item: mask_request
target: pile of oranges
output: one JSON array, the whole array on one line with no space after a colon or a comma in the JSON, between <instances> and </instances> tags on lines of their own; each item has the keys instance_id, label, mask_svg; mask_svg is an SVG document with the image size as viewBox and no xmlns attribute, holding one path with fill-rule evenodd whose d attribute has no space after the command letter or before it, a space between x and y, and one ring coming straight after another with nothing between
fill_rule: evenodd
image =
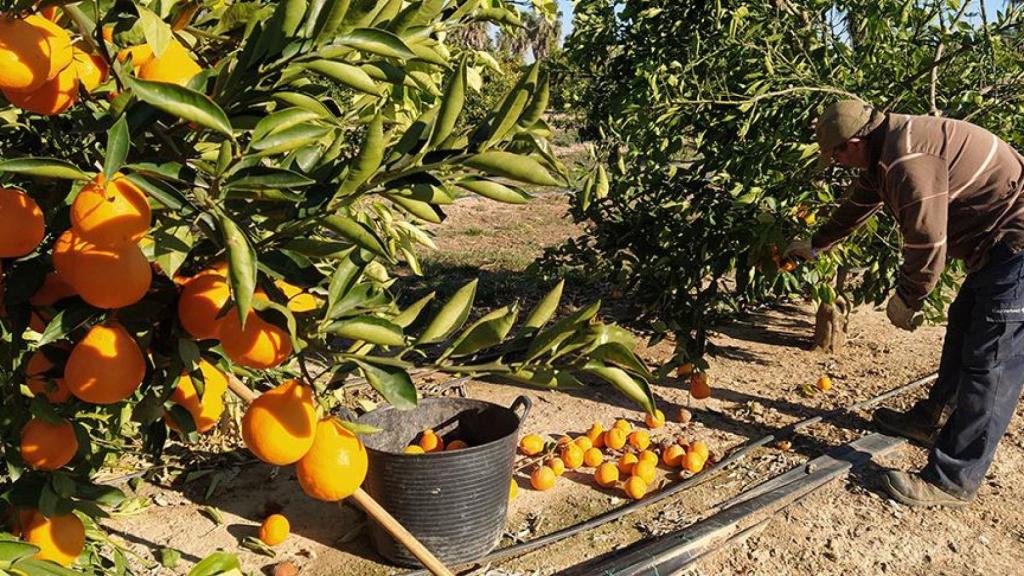
<instances>
[{"instance_id":1,"label":"pile of oranges","mask_svg":"<svg viewBox=\"0 0 1024 576\"><path fill-rule=\"evenodd\" d=\"M429 428L422 431L418 436L416 440L404 449L404 453L409 455L461 450L469 447L468 443L461 439L451 439L447 442L432 429Z\"/></svg>"}]
</instances>

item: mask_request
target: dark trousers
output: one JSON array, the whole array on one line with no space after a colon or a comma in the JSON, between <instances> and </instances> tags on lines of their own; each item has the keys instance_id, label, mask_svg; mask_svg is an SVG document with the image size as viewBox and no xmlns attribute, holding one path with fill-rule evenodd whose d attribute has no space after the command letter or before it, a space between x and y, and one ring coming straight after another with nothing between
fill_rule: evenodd
<instances>
[{"instance_id":1,"label":"dark trousers","mask_svg":"<svg viewBox=\"0 0 1024 576\"><path fill-rule=\"evenodd\" d=\"M988 263L981 269L967 276L948 314L948 325L940 361L939 374L926 402L935 411L952 405L952 411L929 455L929 461L922 475L958 497L971 495L978 490L993 460L997 445L1007 430L1024 386L1024 252L1014 254L1001 244L990 250Z\"/></svg>"}]
</instances>

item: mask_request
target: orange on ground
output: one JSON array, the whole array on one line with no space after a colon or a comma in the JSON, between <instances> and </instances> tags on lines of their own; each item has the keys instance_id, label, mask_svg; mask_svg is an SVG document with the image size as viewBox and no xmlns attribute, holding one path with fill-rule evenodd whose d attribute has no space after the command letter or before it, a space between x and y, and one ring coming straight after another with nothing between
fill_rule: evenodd
<instances>
[{"instance_id":1,"label":"orange on ground","mask_svg":"<svg viewBox=\"0 0 1024 576\"><path fill-rule=\"evenodd\" d=\"M40 548L39 552L34 555L36 559L52 561L66 567L73 564L84 548L85 542L85 529L81 520L73 514L60 515L49 518L45 517L42 513L36 512L23 530L23 540Z\"/></svg>"},{"instance_id":2,"label":"orange on ground","mask_svg":"<svg viewBox=\"0 0 1024 576\"><path fill-rule=\"evenodd\" d=\"M584 451L578 446L574 444L567 444L564 448L561 454L561 458L567 469L574 470L583 465L584 459Z\"/></svg>"},{"instance_id":3,"label":"orange on ground","mask_svg":"<svg viewBox=\"0 0 1024 576\"><path fill-rule=\"evenodd\" d=\"M29 467L39 470L56 470L64 466L72 460L78 450L79 445L72 424L66 421L57 424L53 424L38 418L33 418L21 429L20 450L22 458Z\"/></svg>"},{"instance_id":4,"label":"orange on ground","mask_svg":"<svg viewBox=\"0 0 1024 576\"><path fill-rule=\"evenodd\" d=\"M604 433L604 443L606 447L615 450L621 450L626 443L628 433L620 428L614 428Z\"/></svg>"},{"instance_id":5,"label":"orange on ground","mask_svg":"<svg viewBox=\"0 0 1024 576\"><path fill-rule=\"evenodd\" d=\"M697 400L707 399L711 395L711 391L709 383L710 377L706 372L698 372L690 376L690 393L693 398Z\"/></svg>"},{"instance_id":6,"label":"orange on ground","mask_svg":"<svg viewBox=\"0 0 1024 576\"><path fill-rule=\"evenodd\" d=\"M573 442L572 438L566 435L562 435L557 441L556 446L561 447L567 444L569 444Z\"/></svg>"},{"instance_id":7,"label":"orange on ground","mask_svg":"<svg viewBox=\"0 0 1024 576\"><path fill-rule=\"evenodd\" d=\"M116 246L100 247L84 240L72 230L67 230L57 240L53 249L53 262L58 274L77 291L84 301L95 307L113 309L128 306L141 300L150 287L152 279L152 268L139 247L131 243Z\"/></svg>"},{"instance_id":8,"label":"orange on ground","mask_svg":"<svg viewBox=\"0 0 1024 576\"><path fill-rule=\"evenodd\" d=\"M223 396L227 390L228 384L226 376L212 364L204 360L200 360L199 369L203 377L204 390L202 398L198 397L196 388L189 373L183 373L179 379L177 387L171 397L172 401L184 408L191 414L198 432L203 433L213 428L219 420L224 408ZM174 429L178 428L168 418L168 424Z\"/></svg>"},{"instance_id":9,"label":"orange on ground","mask_svg":"<svg viewBox=\"0 0 1024 576\"><path fill-rule=\"evenodd\" d=\"M291 340L288 333L275 325L265 321L255 311L250 311L243 330L236 308L232 307L223 318L219 334L223 350L235 364L256 369L270 369L278 366L288 359L292 352Z\"/></svg>"},{"instance_id":10,"label":"orange on ground","mask_svg":"<svg viewBox=\"0 0 1024 576\"><path fill-rule=\"evenodd\" d=\"M694 367L692 363L687 362L677 367L677 376L681 378L689 376L693 373Z\"/></svg>"},{"instance_id":11,"label":"orange on ground","mask_svg":"<svg viewBox=\"0 0 1024 576\"><path fill-rule=\"evenodd\" d=\"M446 446L445 451L453 451L468 448L468 444L461 440L457 439L452 441Z\"/></svg>"},{"instance_id":12,"label":"orange on ground","mask_svg":"<svg viewBox=\"0 0 1024 576\"><path fill-rule=\"evenodd\" d=\"M628 437L628 443L635 448L641 451L647 449L650 444L650 436L647 431L638 429L630 433Z\"/></svg>"},{"instance_id":13,"label":"orange on ground","mask_svg":"<svg viewBox=\"0 0 1024 576\"><path fill-rule=\"evenodd\" d=\"M613 428L622 430L627 433L632 430L632 425L627 421L623 419L619 419L614 423Z\"/></svg>"},{"instance_id":14,"label":"orange on ground","mask_svg":"<svg viewBox=\"0 0 1024 576\"><path fill-rule=\"evenodd\" d=\"M65 381L71 393L84 402L95 404L113 404L130 397L140 385L145 374L146 364L143 354L134 338L118 323L95 325L72 349L64 370Z\"/></svg>"},{"instance_id":15,"label":"orange on ground","mask_svg":"<svg viewBox=\"0 0 1024 576\"><path fill-rule=\"evenodd\" d=\"M692 473L697 473L701 471L707 459L703 457L698 452L690 451L684 457L682 463L683 468Z\"/></svg>"},{"instance_id":16,"label":"orange on ground","mask_svg":"<svg viewBox=\"0 0 1024 576\"><path fill-rule=\"evenodd\" d=\"M640 500L646 495L647 489L647 483L641 478L637 476L632 476L626 480L623 487L625 493L633 500Z\"/></svg>"},{"instance_id":17,"label":"orange on ground","mask_svg":"<svg viewBox=\"0 0 1024 576\"><path fill-rule=\"evenodd\" d=\"M309 451L319 430L311 389L293 378L262 394L247 407L242 420L242 434L245 445L259 459L270 464L281 466L297 462Z\"/></svg>"},{"instance_id":18,"label":"orange on ground","mask_svg":"<svg viewBox=\"0 0 1024 576\"><path fill-rule=\"evenodd\" d=\"M686 452L687 451L677 444L673 444L664 449L662 456L662 462L667 466L673 468L678 467L680 464L682 459Z\"/></svg>"},{"instance_id":19,"label":"orange on ground","mask_svg":"<svg viewBox=\"0 0 1024 576\"><path fill-rule=\"evenodd\" d=\"M689 445L687 452L694 452L698 454L705 460L709 459L710 452L708 447L706 443L700 440L697 440Z\"/></svg>"},{"instance_id":20,"label":"orange on ground","mask_svg":"<svg viewBox=\"0 0 1024 576\"><path fill-rule=\"evenodd\" d=\"M179 321L186 331L198 340L218 338L223 319L217 315L230 298L230 288L225 277L215 271L206 270L185 282L178 303L178 315Z\"/></svg>"},{"instance_id":21,"label":"orange on ground","mask_svg":"<svg viewBox=\"0 0 1024 576\"><path fill-rule=\"evenodd\" d=\"M600 449L592 447L584 451L584 464L588 467L596 467L602 464L604 460L604 455Z\"/></svg>"},{"instance_id":22,"label":"orange on ground","mask_svg":"<svg viewBox=\"0 0 1024 576\"><path fill-rule=\"evenodd\" d=\"M678 423L687 424L692 420L692 415L688 409L684 408L680 408L677 418Z\"/></svg>"},{"instance_id":23,"label":"orange on ground","mask_svg":"<svg viewBox=\"0 0 1024 576\"><path fill-rule=\"evenodd\" d=\"M592 442L589 437L584 435L585 436L580 436L575 439L574 442L577 445L585 452L590 449L594 447Z\"/></svg>"},{"instance_id":24,"label":"orange on ground","mask_svg":"<svg viewBox=\"0 0 1024 576\"><path fill-rule=\"evenodd\" d=\"M544 461L544 465L545 465L552 469L556 476L563 476L565 469L565 465L563 461L559 458L553 457L549 457Z\"/></svg>"},{"instance_id":25,"label":"orange on ground","mask_svg":"<svg viewBox=\"0 0 1024 576\"><path fill-rule=\"evenodd\" d=\"M25 18L25 22L33 26L41 33L49 47L49 61L47 79L53 79L70 67L73 56L73 47L71 37L67 31L55 23L37 14L33 14Z\"/></svg>"},{"instance_id":26,"label":"orange on ground","mask_svg":"<svg viewBox=\"0 0 1024 576\"><path fill-rule=\"evenodd\" d=\"M78 76L80 85L88 92L91 92L108 80L109 68L106 62L101 56L90 53L75 45L73 53L73 65Z\"/></svg>"},{"instance_id":27,"label":"orange on ground","mask_svg":"<svg viewBox=\"0 0 1024 576\"><path fill-rule=\"evenodd\" d=\"M25 369L26 384L30 391L35 395L43 394L50 403L55 404L63 403L71 397L71 393L67 386L63 377L59 373L63 371L57 370L57 375L53 374L55 366L42 349L34 352L27 363Z\"/></svg>"},{"instance_id":28,"label":"orange on ground","mask_svg":"<svg viewBox=\"0 0 1024 576\"><path fill-rule=\"evenodd\" d=\"M534 456L541 453L544 447L544 441L539 435L533 434L525 436L520 440L519 449L524 455L530 456Z\"/></svg>"},{"instance_id":29,"label":"orange on ground","mask_svg":"<svg viewBox=\"0 0 1024 576\"><path fill-rule=\"evenodd\" d=\"M152 220L150 205L144 193L121 173L116 173L108 183L100 172L76 195L71 208L71 216L72 228L80 238L98 246L105 246L140 241L150 228Z\"/></svg>"},{"instance_id":30,"label":"orange on ground","mask_svg":"<svg viewBox=\"0 0 1024 576\"><path fill-rule=\"evenodd\" d=\"M3 91L5 98L12 104L24 110L38 114L48 116L59 115L66 111L77 101L79 82L75 66L68 66L33 92L21 92Z\"/></svg>"},{"instance_id":31,"label":"orange on ground","mask_svg":"<svg viewBox=\"0 0 1024 576\"><path fill-rule=\"evenodd\" d=\"M586 437L591 441L593 447L604 447L598 445L599 440L603 446L603 434L604 430L601 424L595 421L586 433Z\"/></svg>"},{"instance_id":32,"label":"orange on ground","mask_svg":"<svg viewBox=\"0 0 1024 576\"><path fill-rule=\"evenodd\" d=\"M518 484L513 476L510 483L509 500L510 504L516 497L518 492Z\"/></svg>"},{"instance_id":33,"label":"orange on ground","mask_svg":"<svg viewBox=\"0 0 1024 576\"><path fill-rule=\"evenodd\" d=\"M660 409L656 409L653 415L649 414L645 415L645 423L648 428L653 429L661 428L665 423L665 418L664 414Z\"/></svg>"},{"instance_id":34,"label":"orange on ground","mask_svg":"<svg viewBox=\"0 0 1024 576\"><path fill-rule=\"evenodd\" d=\"M638 459L639 462L649 461L652 465L656 466L659 461L659 457L657 453L651 450L644 450L639 454Z\"/></svg>"},{"instance_id":35,"label":"orange on ground","mask_svg":"<svg viewBox=\"0 0 1024 576\"><path fill-rule=\"evenodd\" d=\"M351 496L362 484L368 470L368 459L366 449L357 436L343 426L337 418L327 417L317 425L315 439L311 448L296 465L296 475L302 488L309 497L324 501L337 501Z\"/></svg>"},{"instance_id":36,"label":"orange on ground","mask_svg":"<svg viewBox=\"0 0 1024 576\"><path fill-rule=\"evenodd\" d=\"M417 444L412 445L408 446L404 449L404 454L425 454L425 450Z\"/></svg>"},{"instance_id":37,"label":"orange on ground","mask_svg":"<svg viewBox=\"0 0 1024 576\"><path fill-rule=\"evenodd\" d=\"M656 465L649 461L641 461L634 465L632 475L643 479L646 484L652 484L656 476Z\"/></svg>"},{"instance_id":38,"label":"orange on ground","mask_svg":"<svg viewBox=\"0 0 1024 576\"><path fill-rule=\"evenodd\" d=\"M535 490L544 491L549 489L554 486L556 476L553 470L546 466L537 466L531 474L531 485Z\"/></svg>"},{"instance_id":39,"label":"orange on ground","mask_svg":"<svg viewBox=\"0 0 1024 576\"><path fill-rule=\"evenodd\" d=\"M634 467L639 461L639 460L636 454L630 452L622 455L618 461L618 468L623 475L630 475L633 473Z\"/></svg>"},{"instance_id":40,"label":"orange on ground","mask_svg":"<svg viewBox=\"0 0 1024 576\"><path fill-rule=\"evenodd\" d=\"M287 299L287 307L291 312L302 313L312 311L318 307L319 303L315 296L305 291L297 286L291 284L282 279L274 280L275 286L282 292Z\"/></svg>"},{"instance_id":41,"label":"orange on ground","mask_svg":"<svg viewBox=\"0 0 1024 576\"><path fill-rule=\"evenodd\" d=\"M39 88L49 78L50 47L42 33L39 29L21 19L12 18L8 15L0 15L0 91L30 92Z\"/></svg>"},{"instance_id":42,"label":"orange on ground","mask_svg":"<svg viewBox=\"0 0 1024 576\"><path fill-rule=\"evenodd\" d=\"M819 390L823 392L827 392L832 389L832 382L829 376L823 375L816 381L816 386Z\"/></svg>"},{"instance_id":43,"label":"orange on ground","mask_svg":"<svg viewBox=\"0 0 1024 576\"><path fill-rule=\"evenodd\" d=\"M427 453L444 451L445 447L444 441L431 429L423 430L418 442L419 446Z\"/></svg>"},{"instance_id":44,"label":"orange on ground","mask_svg":"<svg viewBox=\"0 0 1024 576\"><path fill-rule=\"evenodd\" d=\"M30 196L19 190L7 188L0 188L0 257L5 258L21 257L30 253L39 245L45 234L45 227L43 214L37 203Z\"/></svg>"},{"instance_id":45,"label":"orange on ground","mask_svg":"<svg viewBox=\"0 0 1024 576\"><path fill-rule=\"evenodd\" d=\"M619 479L619 469L614 463L608 462L600 465L595 472L594 477L595 481L599 486L606 487L612 487Z\"/></svg>"},{"instance_id":46,"label":"orange on ground","mask_svg":"<svg viewBox=\"0 0 1024 576\"><path fill-rule=\"evenodd\" d=\"M259 531L259 539L268 546L275 546L285 541L290 533L290 524L287 518L281 514L272 514L265 519L261 525Z\"/></svg>"}]
</instances>

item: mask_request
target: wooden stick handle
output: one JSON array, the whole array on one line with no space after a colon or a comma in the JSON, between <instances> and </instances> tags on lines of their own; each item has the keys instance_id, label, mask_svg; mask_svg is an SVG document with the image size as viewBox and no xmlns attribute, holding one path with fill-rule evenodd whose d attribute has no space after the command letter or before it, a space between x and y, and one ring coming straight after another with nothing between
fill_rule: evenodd
<instances>
[{"instance_id":1,"label":"wooden stick handle","mask_svg":"<svg viewBox=\"0 0 1024 576\"><path fill-rule=\"evenodd\" d=\"M446 567L421 543L378 503L367 493L362 488L358 488L351 498L376 522L383 528L397 541L403 545L435 576L455 576L452 572ZM252 402L257 396L253 391L231 374L228 374L228 386L231 391L247 404Z\"/></svg>"}]
</instances>

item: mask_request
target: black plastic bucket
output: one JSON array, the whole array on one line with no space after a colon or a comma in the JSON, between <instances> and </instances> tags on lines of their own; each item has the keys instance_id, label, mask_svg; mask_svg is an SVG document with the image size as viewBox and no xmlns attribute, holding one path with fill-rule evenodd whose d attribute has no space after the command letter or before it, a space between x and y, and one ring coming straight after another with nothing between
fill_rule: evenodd
<instances>
[{"instance_id":1,"label":"black plastic bucket","mask_svg":"<svg viewBox=\"0 0 1024 576\"><path fill-rule=\"evenodd\" d=\"M506 519L512 471L518 440L518 429L532 407L528 397L520 396L508 408L484 401L459 398L424 398L415 409L401 411L389 406L358 417L358 422L381 428L382 432L363 436L369 457L369 469L363 488L444 563L455 564L474 561L490 552L498 544ZM414 567L421 565L405 548L374 523L370 523L370 535L375 549L386 559L400 566ZM402 452L427 428L433 429L447 444L458 438L470 444L465 449L408 456Z\"/></svg>"}]
</instances>

